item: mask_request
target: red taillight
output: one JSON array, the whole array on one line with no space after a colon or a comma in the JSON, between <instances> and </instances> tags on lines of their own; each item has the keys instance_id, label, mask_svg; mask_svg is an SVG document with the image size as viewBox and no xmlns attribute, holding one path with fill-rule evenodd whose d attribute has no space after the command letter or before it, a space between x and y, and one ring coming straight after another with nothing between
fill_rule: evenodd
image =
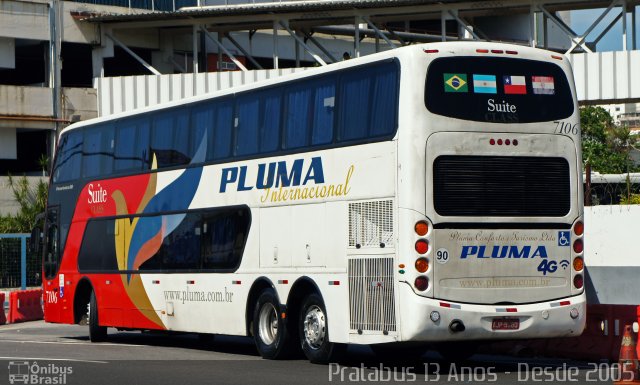
<instances>
[{"instance_id":1,"label":"red taillight","mask_svg":"<svg viewBox=\"0 0 640 385\"><path fill-rule=\"evenodd\" d=\"M504 52L503 50L499 50L493 49L495 50L491 50L491 53L498 54L503 54Z\"/></svg>"},{"instance_id":2,"label":"red taillight","mask_svg":"<svg viewBox=\"0 0 640 385\"><path fill-rule=\"evenodd\" d=\"M423 221L421 221L416 223L414 229L417 235L418 234L420 236L424 236L427 234L428 230L428 226L427 222Z\"/></svg>"},{"instance_id":3,"label":"red taillight","mask_svg":"<svg viewBox=\"0 0 640 385\"><path fill-rule=\"evenodd\" d=\"M584 232L584 226L583 222L579 221L574 225L574 233L578 236L582 236Z\"/></svg>"},{"instance_id":4,"label":"red taillight","mask_svg":"<svg viewBox=\"0 0 640 385\"><path fill-rule=\"evenodd\" d=\"M495 145L496 144L495 139L490 139L490 145Z\"/></svg>"},{"instance_id":5,"label":"red taillight","mask_svg":"<svg viewBox=\"0 0 640 385\"><path fill-rule=\"evenodd\" d=\"M516 55L519 53L516 51L508 50L504 52L507 54Z\"/></svg>"},{"instance_id":6,"label":"red taillight","mask_svg":"<svg viewBox=\"0 0 640 385\"><path fill-rule=\"evenodd\" d=\"M582 288L584 283L583 276L580 274L579 274L575 276L573 281L575 288L580 289Z\"/></svg>"},{"instance_id":7,"label":"red taillight","mask_svg":"<svg viewBox=\"0 0 640 385\"><path fill-rule=\"evenodd\" d=\"M574 252L580 254L578 253L582 253L584 248L583 243L584 242L580 239L576 239L574 242L573 247Z\"/></svg>"},{"instance_id":8,"label":"red taillight","mask_svg":"<svg viewBox=\"0 0 640 385\"><path fill-rule=\"evenodd\" d=\"M415 243L415 249L419 254L423 254L427 253L428 249L428 244L426 240L421 240L423 239L419 240Z\"/></svg>"},{"instance_id":9,"label":"red taillight","mask_svg":"<svg viewBox=\"0 0 640 385\"><path fill-rule=\"evenodd\" d=\"M437 53L440 52L436 49L425 49L424 52L427 53Z\"/></svg>"},{"instance_id":10,"label":"red taillight","mask_svg":"<svg viewBox=\"0 0 640 385\"><path fill-rule=\"evenodd\" d=\"M414 284L417 290L421 291L425 291L428 287L428 280L427 278L423 276L420 276L416 278Z\"/></svg>"},{"instance_id":11,"label":"red taillight","mask_svg":"<svg viewBox=\"0 0 640 385\"><path fill-rule=\"evenodd\" d=\"M487 49L476 49L476 52L479 53L489 53L489 50Z\"/></svg>"}]
</instances>

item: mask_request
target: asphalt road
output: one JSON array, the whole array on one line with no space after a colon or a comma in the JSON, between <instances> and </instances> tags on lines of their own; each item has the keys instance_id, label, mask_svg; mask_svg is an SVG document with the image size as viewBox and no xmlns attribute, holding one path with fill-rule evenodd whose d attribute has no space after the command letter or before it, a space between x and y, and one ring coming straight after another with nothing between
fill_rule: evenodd
<instances>
[{"instance_id":1,"label":"asphalt road","mask_svg":"<svg viewBox=\"0 0 640 385\"><path fill-rule=\"evenodd\" d=\"M381 361L365 346L350 346L345 358L337 364L315 365L301 358L283 361L269 361L260 359L250 338L217 336L213 342L201 341L197 336L188 334L171 335L131 332L120 332L110 329L109 342L92 344L88 339L88 328L84 326L46 324L42 321L0 326L0 384L10 383L45 384L240 384L309 384L381 382L385 383L498 384L566 383L574 384L611 383L616 371L605 365L536 358L524 359L505 356L475 355L469 361L451 363L443 361L436 353L428 353L420 359L398 357L392 361Z\"/></svg>"}]
</instances>

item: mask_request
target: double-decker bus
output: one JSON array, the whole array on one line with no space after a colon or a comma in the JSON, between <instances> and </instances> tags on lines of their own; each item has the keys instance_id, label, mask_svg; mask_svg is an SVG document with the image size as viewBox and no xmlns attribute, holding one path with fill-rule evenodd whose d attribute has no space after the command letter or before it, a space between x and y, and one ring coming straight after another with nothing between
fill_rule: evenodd
<instances>
[{"instance_id":1,"label":"double-decker bus","mask_svg":"<svg viewBox=\"0 0 640 385\"><path fill-rule=\"evenodd\" d=\"M375 348L443 342L458 343L482 340L578 336L585 326L585 298L583 284L583 203L579 115L570 65L564 57L551 52L519 46L490 43L443 43L404 47L210 95L74 124L61 133L51 181L45 225L43 277L46 321L71 324L87 321L92 342L107 338L107 328L157 330L252 336L262 357L276 359L301 348L312 362L328 362L346 344L368 344Z\"/></svg>"}]
</instances>

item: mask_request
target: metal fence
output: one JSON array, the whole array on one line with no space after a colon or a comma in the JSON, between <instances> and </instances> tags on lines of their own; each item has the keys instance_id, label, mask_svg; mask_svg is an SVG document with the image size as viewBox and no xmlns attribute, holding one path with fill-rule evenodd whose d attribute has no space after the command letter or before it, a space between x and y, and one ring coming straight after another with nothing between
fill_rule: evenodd
<instances>
[{"instance_id":1,"label":"metal fence","mask_svg":"<svg viewBox=\"0 0 640 385\"><path fill-rule=\"evenodd\" d=\"M613 205L626 204L640 204L640 173L618 174L604 174L592 173L590 178L585 178L584 190L585 200L585 206Z\"/></svg>"},{"instance_id":2,"label":"metal fence","mask_svg":"<svg viewBox=\"0 0 640 385\"><path fill-rule=\"evenodd\" d=\"M31 252L28 248L30 234L0 234L0 289L15 288L20 288L24 290L28 287L41 286L41 263L40 256Z\"/></svg>"}]
</instances>

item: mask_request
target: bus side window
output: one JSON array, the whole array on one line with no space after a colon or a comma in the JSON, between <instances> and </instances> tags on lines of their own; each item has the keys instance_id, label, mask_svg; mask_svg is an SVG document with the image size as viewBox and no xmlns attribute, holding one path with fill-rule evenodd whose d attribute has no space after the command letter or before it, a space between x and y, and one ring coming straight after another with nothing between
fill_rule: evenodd
<instances>
[{"instance_id":1,"label":"bus side window","mask_svg":"<svg viewBox=\"0 0 640 385\"><path fill-rule=\"evenodd\" d=\"M324 81L316 85L313 106L312 134L311 145L319 145L331 143L333 139L335 100L335 80L333 78L326 82Z\"/></svg>"},{"instance_id":2,"label":"bus side window","mask_svg":"<svg viewBox=\"0 0 640 385\"><path fill-rule=\"evenodd\" d=\"M222 159L229 157L231 149L231 120L233 113L233 103L227 100L223 100L215 103L208 102L197 105L193 108L191 117L192 135L194 135L191 142L192 144L191 150L195 153L200 145L205 133L207 134L207 160Z\"/></svg>"},{"instance_id":3,"label":"bus side window","mask_svg":"<svg viewBox=\"0 0 640 385\"><path fill-rule=\"evenodd\" d=\"M343 75L340 87L340 92L338 100L339 104L339 140L343 141L356 140L366 138L369 124L371 85L371 69L363 69L357 72L350 72Z\"/></svg>"},{"instance_id":4,"label":"bus side window","mask_svg":"<svg viewBox=\"0 0 640 385\"><path fill-rule=\"evenodd\" d=\"M114 134L112 125L104 125L86 129L84 134L83 163L82 169L83 173L83 177L94 177L102 175L107 175L112 172L114 148Z\"/></svg>"},{"instance_id":5,"label":"bus side window","mask_svg":"<svg viewBox=\"0 0 640 385\"><path fill-rule=\"evenodd\" d=\"M161 258L162 262L162 268L168 270L193 270L198 268L200 264L200 238L199 223L200 215L196 213L188 213L186 214L166 215L163 219L169 223L181 220L180 224L168 235L164 239L161 247L157 255L151 259Z\"/></svg>"},{"instance_id":6,"label":"bus side window","mask_svg":"<svg viewBox=\"0 0 640 385\"><path fill-rule=\"evenodd\" d=\"M207 152L212 152L214 122L215 114L215 109L211 103L201 104L197 105L192 109L190 122L191 126L190 132L191 136L190 143L190 154L193 156L197 151L200 146L205 139L205 133L208 147Z\"/></svg>"},{"instance_id":7,"label":"bus side window","mask_svg":"<svg viewBox=\"0 0 640 385\"><path fill-rule=\"evenodd\" d=\"M202 267L205 269L231 269L238 265L241 258L248 233L249 223L248 209L231 209L212 215L204 215L202 222Z\"/></svg>"},{"instance_id":8,"label":"bus side window","mask_svg":"<svg viewBox=\"0 0 640 385\"><path fill-rule=\"evenodd\" d=\"M80 177L83 146L83 131L80 129L76 129L63 136L60 142L60 152L57 157L53 180L54 183L60 183L70 181Z\"/></svg>"},{"instance_id":9,"label":"bus side window","mask_svg":"<svg viewBox=\"0 0 640 385\"><path fill-rule=\"evenodd\" d=\"M312 105L311 101L313 90L305 84L303 84L292 89L286 93L286 115L284 128L285 136L285 148L289 149L302 147L308 145L309 118Z\"/></svg>"},{"instance_id":10,"label":"bus side window","mask_svg":"<svg viewBox=\"0 0 640 385\"><path fill-rule=\"evenodd\" d=\"M149 124L147 118L139 118L137 119L127 119L118 122L116 128L116 142L114 157L114 171L135 171L147 169L150 160L149 147L148 143L149 139Z\"/></svg>"},{"instance_id":11,"label":"bus side window","mask_svg":"<svg viewBox=\"0 0 640 385\"><path fill-rule=\"evenodd\" d=\"M214 133L211 137L212 145L209 151L211 151L208 160L215 159L223 159L231 156L232 132L233 104L232 100L225 100L215 103L215 114Z\"/></svg>"},{"instance_id":12,"label":"bus side window","mask_svg":"<svg viewBox=\"0 0 640 385\"><path fill-rule=\"evenodd\" d=\"M253 95L246 94L240 96L237 100L236 115L234 123L235 141L235 155L250 155L258 153L258 132L260 113L260 100Z\"/></svg>"},{"instance_id":13,"label":"bus side window","mask_svg":"<svg viewBox=\"0 0 640 385\"><path fill-rule=\"evenodd\" d=\"M399 85L398 72L395 62L385 66L383 71L378 69L372 91L370 133L371 137L377 137L391 134L395 131L397 124L397 112ZM394 68L387 68L389 66Z\"/></svg>"},{"instance_id":14,"label":"bus side window","mask_svg":"<svg viewBox=\"0 0 640 385\"><path fill-rule=\"evenodd\" d=\"M338 121L339 141L347 141L365 139L393 133L396 127L398 82L398 68L395 63L391 62L378 66L345 73L341 78L340 91L338 96L339 114Z\"/></svg>"},{"instance_id":15,"label":"bus side window","mask_svg":"<svg viewBox=\"0 0 640 385\"><path fill-rule=\"evenodd\" d=\"M172 109L160 114L153 119L153 130L151 146L153 152L156 156L159 168L188 164L192 160L188 150L189 144L189 135L188 131L189 127L189 114L185 107L180 109Z\"/></svg>"},{"instance_id":16,"label":"bus side window","mask_svg":"<svg viewBox=\"0 0 640 385\"><path fill-rule=\"evenodd\" d=\"M280 141L280 132L281 98L281 92L279 88L268 90L261 99L261 116L259 130L259 145L261 154L275 151L279 149Z\"/></svg>"}]
</instances>

